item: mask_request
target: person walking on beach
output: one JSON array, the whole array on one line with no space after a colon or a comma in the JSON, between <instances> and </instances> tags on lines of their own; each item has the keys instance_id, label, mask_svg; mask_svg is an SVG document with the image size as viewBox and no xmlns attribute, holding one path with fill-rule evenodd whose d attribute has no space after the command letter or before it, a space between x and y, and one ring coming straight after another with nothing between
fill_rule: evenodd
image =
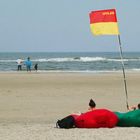
<instances>
[{"instance_id":1,"label":"person walking on beach","mask_svg":"<svg viewBox=\"0 0 140 140\"><path fill-rule=\"evenodd\" d=\"M31 73L31 69L32 63L30 59L30 58L29 56L25 62L26 68L28 73L29 70Z\"/></svg>"},{"instance_id":2,"label":"person walking on beach","mask_svg":"<svg viewBox=\"0 0 140 140\"><path fill-rule=\"evenodd\" d=\"M21 71L22 70L22 66L23 60L20 58L16 60L17 66L17 71Z\"/></svg>"},{"instance_id":3,"label":"person walking on beach","mask_svg":"<svg viewBox=\"0 0 140 140\"><path fill-rule=\"evenodd\" d=\"M38 68L38 66L37 62L34 66L35 71L37 72Z\"/></svg>"}]
</instances>

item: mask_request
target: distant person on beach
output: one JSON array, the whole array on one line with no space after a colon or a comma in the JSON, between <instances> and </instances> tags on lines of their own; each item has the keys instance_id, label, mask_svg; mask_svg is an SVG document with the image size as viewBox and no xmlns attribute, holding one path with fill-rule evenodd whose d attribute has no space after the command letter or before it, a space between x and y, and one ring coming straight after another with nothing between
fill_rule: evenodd
<instances>
[{"instance_id":1,"label":"distant person on beach","mask_svg":"<svg viewBox=\"0 0 140 140\"><path fill-rule=\"evenodd\" d=\"M22 70L22 66L23 60L20 58L16 60L17 66L17 70L20 71Z\"/></svg>"},{"instance_id":2,"label":"distant person on beach","mask_svg":"<svg viewBox=\"0 0 140 140\"><path fill-rule=\"evenodd\" d=\"M132 106L128 108L128 111L132 111L138 109L140 109L140 103L136 106Z\"/></svg>"},{"instance_id":3,"label":"distant person on beach","mask_svg":"<svg viewBox=\"0 0 140 140\"><path fill-rule=\"evenodd\" d=\"M26 68L28 73L29 70L31 73L31 69L32 63L30 59L30 58L29 56L25 62Z\"/></svg>"},{"instance_id":4,"label":"distant person on beach","mask_svg":"<svg viewBox=\"0 0 140 140\"><path fill-rule=\"evenodd\" d=\"M37 72L38 68L38 66L37 62L34 66L35 71Z\"/></svg>"},{"instance_id":5,"label":"distant person on beach","mask_svg":"<svg viewBox=\"0 0 140 140\"><path fill-rule=\"evenodd\" d=\"M88 111L91 111L96 109L96 104L93 99L90 99Z\"/></svg>"}]
</instances>

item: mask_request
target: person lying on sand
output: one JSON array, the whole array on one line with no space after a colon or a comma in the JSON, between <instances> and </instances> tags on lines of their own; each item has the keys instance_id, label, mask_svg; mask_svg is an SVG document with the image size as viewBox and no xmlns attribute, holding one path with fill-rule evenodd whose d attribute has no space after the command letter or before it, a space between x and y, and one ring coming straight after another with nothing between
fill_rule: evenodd
<instances>
[{"instance_id":1,"label":"person lying on sand","mask_svg":"<svg viewBox=\"0 0 140 140\"><path fill-rule=\"evenodd\" d=\"M140 103L136 106L132 106L128 108L128 111L132 111L138 109L140 109Z\"/></svg>"},{"instance_id":2,"label":"person lying on sand","mask_svg":"<svg viewBox=\"0 0 140 140\"><path fill-rule=\"evenodd\" d=\"M88 106L88 111L92 111L96 109L96 104L93 99L90 99ZM84 114L80 112L77 113L73 113L73 114L78 115Z\"/></svg>"},{"instance_id":3,"label":"person lying on sand","mask_svg":"<svg viewBox=\"0 0 140 140\"><path fill-rule=\"evenodd\" d=\"M88 111L91 111L96 109L96 103L92 100L94 99L90 99Z\"/></svg>"}]
</instances>

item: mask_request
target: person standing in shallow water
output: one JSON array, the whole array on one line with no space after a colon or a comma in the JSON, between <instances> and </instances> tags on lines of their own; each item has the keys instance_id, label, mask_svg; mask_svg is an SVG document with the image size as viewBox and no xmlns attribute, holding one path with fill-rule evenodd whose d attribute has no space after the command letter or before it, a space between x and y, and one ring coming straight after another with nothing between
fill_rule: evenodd
<instances>
[{"instance_id":1,"label":"person standing in shallow water","mask_svg":"<svg viewBox=\"0 0 140 140\"><path fill-rule=\"evenodd\" d=\"M28 73L29 70L31 73L31 69L32 63L30 59L30 58L29 56L25 62L26 68Z\"/></svg>"},{"instance_id":2,"label":"person standing in shallow water","mask_svg":"<svg viewBox=\"0 0 140 140\"><path fill-rule=\"evenodd\" d=\"M21 71L22 70L22 66L23 60L20 58L16 60L17 66L17 71Z\"/></svg>"},{"instance_id":3,"label":"person standing in shallow water","mask_svg":"<svg viewBox=\"0 0 140 140\"><path fill-rule=\"evenodd\" d=\"M35 71L37 72L38 68L38 66L37 62L34 66Z\"/></svg>"}]
</instances>

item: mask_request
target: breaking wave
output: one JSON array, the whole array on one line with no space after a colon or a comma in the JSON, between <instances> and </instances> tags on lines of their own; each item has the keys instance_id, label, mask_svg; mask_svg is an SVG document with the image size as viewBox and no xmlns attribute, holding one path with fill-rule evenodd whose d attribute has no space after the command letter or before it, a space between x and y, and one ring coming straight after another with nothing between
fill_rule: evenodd
<instances>
[{"instance_id":1,"label":"breaking wave","mask_svg":"<svg viewBox=\"0 0 140 140\"><path fill-rule=\"evenodd\" d=\"M110 61L118 62L122 60L119 58L112 58L98 57L64 57L62 58L46 58L32 59L33 62L88 62L103 61L107 61L105 62ZM124 58L123 60L124 62L127 61L125 62L130 61L140 61L140 58L132 58L134 59L130 58ZM17 61L15 60L0 60L0 62L4 63L15 62Z\"/></svg>"}]
</instances>

